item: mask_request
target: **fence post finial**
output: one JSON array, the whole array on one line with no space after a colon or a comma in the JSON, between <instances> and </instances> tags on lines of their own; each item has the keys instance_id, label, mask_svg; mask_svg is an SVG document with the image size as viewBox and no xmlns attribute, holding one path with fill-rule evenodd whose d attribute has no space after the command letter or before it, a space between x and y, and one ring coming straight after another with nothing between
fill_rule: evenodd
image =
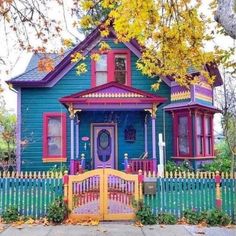
<instances>
[{"instance_id":1,"label":"fence post finial","mask_svg":"<svg viewBox=\"0 0 236 236\"><path fill-rule=\"evenodd\" d=\"M68 186L69 178L68 171L65 171L64 174L63 178L64 190L64 201L67 205L68 201Z\"/></svg>"},{"instance_id":2,"label":"fence post finial","mask_svg":"<svg viewBox=\"0 0 236 236\"><path fill-rule=\"evenodd\" d=\"M219 171L216 171L215 179L216 189L216 207L220 209L221 209L222 205L221 192L221 186L220 188L221 181L221 177Z\"/></svg>"}]
</instances>

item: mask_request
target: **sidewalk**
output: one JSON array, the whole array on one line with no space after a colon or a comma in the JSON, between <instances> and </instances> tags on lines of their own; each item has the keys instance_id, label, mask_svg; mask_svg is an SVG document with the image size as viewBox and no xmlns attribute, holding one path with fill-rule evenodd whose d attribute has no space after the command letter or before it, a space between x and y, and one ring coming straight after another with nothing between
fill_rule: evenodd
<instances>
[{"instance_id":1,"label":"sidewalk","mask_svg":"<svg viewBox=\"0 0 236 236\"><path fill-rule=\"evenodd\" d=\"M136 227L130 223L111 223L101 223L97 226L84 226L70 225L48 226L40 226L42 225L34 226L24 225L21 230L14 227L8 227L3 230L0 234L0 236L91 236L154 236L195 236L199 235L214 236L236 236L236 227L232 228L211 227L209 228L199 228L195 226L182 225L160 226L159 225L149 226L141 227L143 228ZM0 227L1 230L1 224Z\"/></svg>"}]
</instances>

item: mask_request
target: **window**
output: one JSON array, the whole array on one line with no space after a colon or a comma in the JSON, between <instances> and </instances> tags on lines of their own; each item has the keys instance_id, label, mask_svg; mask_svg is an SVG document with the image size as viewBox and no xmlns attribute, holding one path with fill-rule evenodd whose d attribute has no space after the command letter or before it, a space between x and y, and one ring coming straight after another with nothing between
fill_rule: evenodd
<instances>
[{"instance_id":1,"label":"window","mask_svg":"<svg viewBox=\"0 0 236 236\"><path fill-rule=\"evenodd\" d=\"M174 130L175 156L180 157L186 157L191 155L191 132L190 127L191 129L190 120L190 114L186 112L187 113L180 113L175 114Z\"/></svg>"},{"instance_id":2,"label":"window","mask_svg":"<svg viewBox=\"0 0 236 236\"><path fill-rule=\"evenodd\" d=\"M213 133L212 128L212 117L211 115L201 114L196 114L196 152L197 156L211 156L213 155L213 151L212 134Z\"/></svg>"},{"instance_id":3,"label":"window","mask_svg":"<svg viewBox=\"0 0 236 236\"><path fill-rule=\"evenodd\" d=\"M57 162L66 161L66 117L65 113L44 113L43 135L43 161L46 162Z\"/></svg>"},{"instance_id":4,"label":"window","mask_svg":"<svg viewBox=\"0 0 236 236\"><path fill-rule=\"evenodd\" d=\"M127 56L123 54L118 54L116 55L115 56L115 69L114 73L115 81L121 84L125 84L126 83L127 73Z\"/></svg>"},{"instance_id":5,"label":"window","mask_svg":"<svg viewBox=\"0 0 236 236\"><path fill-rule=\"evenodd\" d=\"M131 81L130 60L130 51L128 50L110 50L105 54L101 54L99 60L95 62L96 61L92 60L92 87L98 86L112 81L115 81L121 84L127 85L131 85Z\"/></svg>"},{"instance_id":6,"label":"window","mask_svg":"<svg viewBox=\"0 0 236 236\"><path fill-rule=\"evenodd\" d=\"M203 122L203 116L201 115L197 115L196 118L196 151L198 156L202 156L204 153L204 145L203 143L204 139Z\"/></svg>"},{"instance_id":7,"label":"window","mask_svg":"<svg viewBox=\"0 0 236 236\"><path fill-rule=\"evenodd\" d=\"M212 136L212 117L210 116L205 116L205 150L206 148L205 153L207 155L213 155L213 151Z\"/></svg>"},{"instance_id":8,"label":"window","mask_svg":"<svg viewBox=\"0 0 236 236\"><path fill-rule=\"evenodd\" d=\"M96 86L97 86L107 83L108 74L107 67L107 54L101 54L99 60L95 63L96 65L96 72L95 70L96 76Z\"/></svg>"}]
</instances>

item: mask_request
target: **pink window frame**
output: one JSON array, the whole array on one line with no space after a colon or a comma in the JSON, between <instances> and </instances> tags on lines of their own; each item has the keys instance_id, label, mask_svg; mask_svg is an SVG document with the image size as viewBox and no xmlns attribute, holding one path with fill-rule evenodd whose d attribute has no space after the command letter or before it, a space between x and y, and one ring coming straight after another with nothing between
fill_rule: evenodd
<instances>
[{"instance_id":1,"label":"pink window frame","mask_svg":"<svg viewBox=\"0 0 236 236\"><path fill-rule=\"evenodd\" d=\"M48 159L53 161L55 159L66 159L66 114L64 113L50 112L48 112L43 114L43 159L47 160ZM48 124L49 118L53 118L51 117L60 117L61 121L62 129L62 154L60 155L49 155L48 152Z\"/></svg>"},{"instance_id":2,"label":"pink window frame","mask_svg":"<svg viewBox=\"0 0 236 236\"><path fill-rule=\"evenodd\" d=\"M115 67L114 63L115 55L122 54L122 55L126 55L127 61L127 76L125 85L130 86L131 86L131 54L130 50L126 49L117 49L113 50L110 50L102 54L107 54L107 71L108 81L106 82L110 82L115 81ZM91 87L96 87L96 61L95 61L91 59ZM93 53L100 53L97 51L93 51Z\"/></svg>"},{"instance_id":3,"label":"pink window frame","mask_svg":"<svg viewBox=\"0 0 236 236\"><path fill-rule=\"evenodd\" d=\"M191 112L189 111L185 111L187 112L176 112L172 115L174 115L174 149L174 156L177 157L192 157L192 127L191 116ZM188 123L188 133L189 149L189 153L187 154L179 154L178 141L178 118L180 117L187 117Z\"/></svg>"},{"instance_id":4,"label":"pink window frame","mask_svg":"<svg viewBox=\"0 0 236 236\"><path fill-rule=\"evenodd\" d=\"M195 153L196 151L196 157L202 157L213 156L214 150L214 146L213 137L214 139L213 132L213 115L211 114L199 112L196 112L195 115L194 119L195 119L195 135L194 139L196 144ZM197 153L197 131L196 133L197 128L197 124L196 120L199 115L202 117L203 138L203 154L201 154L201 155ZM211 136L210 134L211 140L211 153L209 154L206 153L206 136L207 138L206 131L206 127L205 125L206 117L209 117L210 119L210 130Z\"/></svg>"},{"instance_id":5,"label":"pink window frame","mask_svg":"<svg viewBox=\"0 0 236 236\"><path fill-rule=\"evenodd\" d=\"M196 114L195 112L195 118L194 116L195 122L194 121L195 127L195 149L196 155L197 157L201 157L205 156L205 117L203 113L201 113L197 112ZM202 154L198 153L197 140L198 136L197 131L197 117L200 117L202 121L202 136L201 134L203 141L202 139L203 145L203 147Z\"/></svg>"}]
</instances>

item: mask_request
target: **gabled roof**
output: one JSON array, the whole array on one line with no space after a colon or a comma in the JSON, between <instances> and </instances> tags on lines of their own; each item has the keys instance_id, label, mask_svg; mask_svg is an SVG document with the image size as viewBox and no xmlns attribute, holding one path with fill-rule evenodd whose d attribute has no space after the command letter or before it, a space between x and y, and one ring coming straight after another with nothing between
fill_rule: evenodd
<instances>
[{"instance_id":1,"label":"gabled roof","mask_svg":"<svg viewBox=\"0 0 236 236\"><path fill-rule=\"evenodd\" d=\"M14 78L7 81L8 84L11 84L16 87L51 87L57 83L60 79L76 65L76 63L71 63L71 55L77 52L82 52L85 57L102 39L100 32L99 27L95 28L84 40L72 49L66 52L63 56L55 54L48 54L46 55L55 60L55 69L48 73L44 73L38 72L37 67L37 63L44 54L34 55L30 61L29 65L24 73ZM222 79L219 71L216 65L210 65L206 67L206 68L209 73L216 76L215 84L213 85L217 86L222 84ZM135 39L134 39L129 42L124 43L137 57L141 57L141 48ZM116 36L115 32L111 26L110 31L108 38L115 38ZM170 86L171 77L166 77L162 79ZM189 74L196 74L196 70L189 69Z\"/></svg>"},{"instance_id":2,"label":"gabled roof","mask_svg":"<svg viewBox=\"0 0 236 236\"><path fill-rule=\"evenodd\" d=\"M120 84L116 82L111 82L106 84L95 87L84 91L67 96L60 98L60 102L68 106L68 104L108 104L106 103L113 104L133 104L131 103L140 104L157 104L157 105L166 101L166 98L165 98L149 93L143 91L132 87Z\"/></svg>"}]
</instances>

